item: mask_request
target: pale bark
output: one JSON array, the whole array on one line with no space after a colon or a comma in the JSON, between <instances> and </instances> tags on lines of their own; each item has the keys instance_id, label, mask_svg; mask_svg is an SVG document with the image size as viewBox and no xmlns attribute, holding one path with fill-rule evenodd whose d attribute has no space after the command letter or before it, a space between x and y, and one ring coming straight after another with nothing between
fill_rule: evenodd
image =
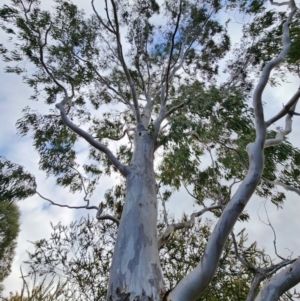
<instances>
[{"instance_id":1,"label":"pale bark","mask_svg":"<svg viewBox=\"0 0 300 301\"><path fill-rule=\"evenodd\" d=\"M266 281L261 290L255 299L255 301L277 301L280 297L282 295L287 291L296 285L300 282L300 258L273 277Z\"/></svg>"},{"instance_id":2,"label":"pale bark","mask_svg":"<svg viewBox=\"0 0 300 301\"><path fill-rule=\"evenodd\" d=\"M122 175L126 176L128 171L128 167L120 163L120 162L111 151L108 147L101 143L97 141L88 133L71 122L66 113L64 106L68 98L64 98L66 99L61 102L55 105L60 111L61 117L65 124L72 130L86 140L89 144L93 146L97 149L105 154L115 167L119 170Z\"/></svg>"},{"instance_id":3,"label":"pale bark","mask_svg":"<svg viewBox=\"0 0 300 301\"><path fill-rule=\"evenodd\" d=\"M264 68L259 81L253 93L253 105L255 118L256 138L255 142L247 146L247 150L249 157L249 169L247 175L226 207L214 229L209 239L202 258L200 262L195 269L182 279L174 289L170 293L167 298L168 301L191 301L200 296L210 283L214 275L226 241L236 222L256 188L260 181L264 166L264 157L263 152L266 136L266 127L264 117L264 112L262 102L262 94L266 86L270 76L271 71L279 64L283 61L290 48L291 43L289 36L289 26L296 11L293 0L290 3L292 10L283 26L283 48L279 55L274 59L266 64Z\"/></svg>"},{"instance_id":4,"label":"pale bark","mask_svg":"<svg viewBox=\"0 0 300 301\"><path fill-rule=\"evenodd\" d=\"M290 191L294 192L300 196L300 189L297 189L296 187L289 185L283 183L276 180L274 181L272 181L265 179L264 180L271 184L280 186L289 191Z\"/></svg>"},{"instance_id":5,"label":"pale bark","mask_svg":"<svg viewBox=\"0 0 300 301\"><path fill-rule=\"evenodd\" d=\"M287 114L285 122L285 129L282 131L277 132L276 136L274 139L270 139L266 140L264 147L267 148L273 146L279 145L283 141L284 137L291 133L292 131L292 114ZM291 108L292 111L294 111L296 107L297 102L295 102Z\"/></svg>"},{"instance_id":6,"label":"pale bark","mask_svg":"<svg viewBox=\"0 0 300 301\"><path fill-rule=\"evenodd\" d=\"M263 145L264 135L261 135L261 139L257 141L248 147L248 151L250 160L250 166L248 174L225 209L209 239L202 258L200 262L196 268L179 282L179 283L170 293L167 300L170 301L181 301L194 300L206 289L215 273L221 255L226 241L233 227L248 201L258 185L263 169Z\"/></svg>"},{"instance_id":7,"label":"pale bark","mask_svg":"<svg viewBox=\"0 0 300 301\"><path fill-rule=\"evenodd\" d=\"M126 178L126 197L121 219L111 267L107 299L115 301L120 300L136 301L141 300L161 300L164 293L164 289L163 278L159 261L157 241L157 192L154 172L153 167L153 158L154 144L153 139L147 131L136 132L135 150L130 167L130 171Z\"/></svg>"}]
</instances>

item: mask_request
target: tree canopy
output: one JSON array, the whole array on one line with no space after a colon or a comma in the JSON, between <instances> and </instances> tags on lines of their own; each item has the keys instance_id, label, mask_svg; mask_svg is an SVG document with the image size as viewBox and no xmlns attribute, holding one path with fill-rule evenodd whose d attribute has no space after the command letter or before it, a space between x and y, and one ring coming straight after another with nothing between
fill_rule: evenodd
<instances>
[{"instance_id":1,"label":"tree canopy","mask_svg":"<svg viewBox=\"0 0 300 301\"><path fill-rule=\"evenodd\" d=\"M18 207L13 203L9 204L0 200L0 265L1 269L0 276L0 294L3 289L2 283L5 278L10 274L12 262L14 258L15 252L16 242L19 231L19 223L20 215Z\"/></svg>"},{"instance_id":2,"label":"tree canopy","mask_svg":"<svg viewBox=\"0 0 300 301\"><path fill-rule=\"evenodd\" d=\"M283 207L285 194L276 190L277 185L300 194L299 172L300 152L285 137L292 131L292 121L300 94L297 89L290 100L286 99L282 110L269 119L265 119L262 95L267 84L276 85L287 80L287 74L299 76L299 11L294 1L278 3L271 0L270 5L283 6L287 10L273 9L264 1L227 1L171 0L159 1L129 0L91 1L91 14L86 13L71 1L54 0L52 10L46 10L39 0L11 0L0 9L1 28L8 36L14 47L1 43L0 52L7 65L6 72L22 75L24 83L32 88L31 100L44 101L45 111L40 112L26 105L16 127L20 135L31 135L34 147L39 157L39 167L48 176L55 177L57 185L83 195L84 205L72 206L52 201L53 196L45 196L36 186L35 178L21 167L1 157L0 192L8 202L35 194L54 205L71 208L95 210L97 219L109 234L113 229L106 228L104 220L110 220L117 228L107 292L107 300L194 300L203 296L208 285L213 283L216 291L222 286L221 278L214 284L213 276L218 274L217 268L232 241L228 240L237 221L248 221L251 217L243 210L254 193L278 206ZM169 289L164 274L164 261L172 255L172 248L168 249L174 239L182 240L177 231L187 231L201 215L209 210L217 221L212 232L205 224L196 228L199 235L207 230L207 240L192 270L185 268L183 259L177 263L180 281L169 280ZM278 298L300 280L297 274L300 264L297 258L282 258L274 270L267 271L263 266L253 266L234 248L235 258L255 275L245 300L263 300L270 292L267 285L275 285ZM178 189L185 189L197 207L197 211L183 221L171 223L165 205ZM237 14L250 19L243 26L240 42L236 46L230 31L230 15ZM94 193L103 175L117 177L119 182L107 191L101 203ZM84 161L79 161L77 143L84 138L90 151ZM276 271L288 265L292 270L292 282L283 282L284 269L274 277ZM163 211L164 230L159 231L158 201ZM94 262L89 276L111 261L102 261L98 268ZM257 290L267 274L270 280L256 297ZM274 122L286 117L284 128L274 128ZM186 248L192 247L192 242L186 241ZM160 257L159 250L165 250L164 256ZM225 297L226 288L220 293ZM226 262L225 269L232 263ZM96 238L102 235L93 233Z\"/></svg>"}]
</instances>

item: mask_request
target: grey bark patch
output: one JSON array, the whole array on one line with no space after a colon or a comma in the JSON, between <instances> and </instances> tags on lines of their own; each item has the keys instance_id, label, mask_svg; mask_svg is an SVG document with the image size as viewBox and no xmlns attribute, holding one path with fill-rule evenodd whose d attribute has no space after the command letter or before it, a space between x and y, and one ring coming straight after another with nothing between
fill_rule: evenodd
<instances>
[{"instance_id":1,"label":"grey bark patch","mask_svg":"<svg viewBox=\"0 0 300 301\"><path fill-rule=\"evenodd\" d=\"M135 267L139 265L140 255L140 254L142 247L147 247L147 245L151 246L152 245L152 241L145 235L144 230L144 225L141 224L139 227L139 239L136 241L134 249L135 254L133 259L130 260L128 264L128 268L130 271L132 273Z\"/></svg>"},{"instance_id":2,"label":"grey bark patch","mask_svg":"<svg viewBox=\"0 0 300 301\"><path fill-rule=\"evenodd\" d=\"M156 277L151 279L150 279L147 281L151 284L150 285L155 287L159 287L160 279ZM151 264L153 271L153 275L155 275L155 276L160 274L160 269L157 264Z\"/></svg>"}]
</instances>

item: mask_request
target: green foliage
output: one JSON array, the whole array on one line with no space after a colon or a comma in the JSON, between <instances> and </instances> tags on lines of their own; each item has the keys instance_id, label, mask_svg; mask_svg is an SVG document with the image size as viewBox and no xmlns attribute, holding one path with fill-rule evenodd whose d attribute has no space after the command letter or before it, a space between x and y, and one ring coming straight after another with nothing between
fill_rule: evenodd
<instances>
[{"instance_id":1,"label":"green foliage","mask_svg":"<svg viewBox=\"0 0 300 301\"><path fill-rule=\"evenodd\" d=\"M10 274L11 270L11 265L14 258L15 253L14 253L16 246L16 241L19 231L19 225L20 213L18 207L13 203L11 203L0 201L0 264L1 268L0 275L0 294L2 290L2 286L1 284L6 277Z\"/></svg>"},{"instance_id":2,"label":"green foliage","mask_svg":"<svg viewBox=\"0 0 300 301\"><path fill-rule=\"evenodd\" d=\"M5 158L0 156L0 202L10 202L24 199L34 194L35 194L36 185L34 176L24 170L25 169L21 166L13 163Z\"/></svg>"},{"instance_id":3,"label":"green foliage","mask_svg":"<svg viewBox=\"0 0 300 301\"><path fill-rule=\"evenodd\" d=\"M182 108L167 118L169 125L158 133L158 146L164 146L163 161L156 173L162 184L178 189L184 185L193 185L194 194L200 204L210 196L203 191L204 186L215 196L221 191L224 204L230 197L229 187L234 179L242 179L247 169L246 145L254 139L253 112L247 103L253 85L249 77L252 68L244 62L254 57L254 66L272 57L280 46L279 35L283 14L272 11L265 11L264 1L207 1L201 4L195 0L185 0L179 8L179 1L170 0L161 5L154 1L118 2L118 22L130 47L126 55L128 69L139 99L152 97L155 105L147 126L150 134L154 133L154 122L160 108L160 96L158 92L165 74L164 67L168 61L172 67L179 61L183 43L185 48L183 65L185 76L177 75L169 86L167 110L184 103ZM56 0L52 12L42 10L38 0L26 2L28 11L24 10L21 1L12 1L11 5L4 5L0 11L1 26L15 43L12 51L1 45L1 53L8 66L7 72L24 72L24 59L31 64L33 72L22 73L25 81L33 90L32 98L37 100L41 98L50 106L64 97L64 91L72 91L73 101L66 106L68 118L74 123L88 129L92 137L106 145L111 141L123 141L117 144L116 156L123 164L130 164L134 145L135 118L132 113L132 92L125 73L116 60L114 49L117 44L108 28L110 24L108 19L101 19L97 13L88 16L70 1ZM16 124L21 135L32 134L34 145L40 157L40 167L48 176L55 175L58 184L69 188L71 192L81 191L82 187L81 179L76 169L80 168L76 155L76 142L79 137L67 128L53 109L46 116L27 108L23 111L24 115ZM244 55L228 63L228 73L239 74L221 85L216 84L219 63L232 47L226 24L219 21L220 10L233 10L254 16L254 20L244 27L244 43L239 51ZM294 171L282 172L276 166L293 163L293 151L286 142L281 146L266 151L266 170L264 176L269 179L282 178L284 182L293 182L296 176ZM102 174L110 175L117 170L106 157L91 147L89 160L84 167L86 179L90 182L89 194L93 192ZM262 183L258 190L259 195L271 198L277 205L281 200L269 184ZM212 153L215 163L213 169L203 158L211 145L215 145ZM298 42L297 21L291 27L293 44ZM155 24L155 18L163 15L165 20L162 25ZM227 183L216 188L216 176L219 183L223 177ZM250 47L248 41L253 37L256 42ZM118 111L111 110L114 105L118 105Z\"/></svg>"},{"instance_id":4,"label":"green foliage","mask_svg":"<svg viewBox=\"0 0 300 301\"><path fill-rule=\"evenodd\" d=\"M35 274L33 277L33 282L31 286L30 282L22 275L23 285L20 293L16 292L15 293L11 292L9 297L2 297L2 301L45 301L65 301L74 300L75 295L72 285L64 281L59 281L58 283L54 283L54 279L48 279L45 276L41 281L37 282L37 278ZM75 299L79 301L82 301L82 299Z\"/></svg>"},{"instance_id":5,"label":"green foliage","mask_svg":"<svg viewBox=\"0 0 300 301\"><path fill-rule=\"evenodd\" d=\"M107 284L110 266L116 234L116 227L109 223L100 223L93 219L89 218L83 218L77 222L72 223L68 226L63 226L60 222L57 226L52 226L53 231L49 240L43 239L35 242L35 252L29 254L29 259L28 263L30 266L32 274L38 273L40 275L50 275L64 279L69 283L74 284L72 291L76 300L104 300L106 295Z\"/></svg>"},{"instance_id":6,"label":"green foliage","mask_svg":"<svg viewBox=\"0 0 300 301\"><path fill-rule=\"evenodd\" d=\"M253 88L253 75L281 50L281 27L285 13L265 10L264 0L231 0L227 1L167 0L162 3L152 0L115 1L116 10L107 6L104 17L96 11L88 16L69 0L55 0L52 11L44 11L39 0L13 0L10 5L4 5L0 10L0 25L13 43L13 47L0 45L0 55L7 64L6 72L22 74L24 82L32 88L34 101L42 99L49 108L48 114L42 114L27 107L23 111L23 117L16 123L20 135L32 135L34 146L40 158L39 167L49 176L54 176L58 185L68 188L72 193L80 192L87 183L86 194L90 197L94 191L102 174L110 176L117 172L117 167L102 153L91 145L88 159L80 165L77 159L77 144L79 136L68 127L54 109L54 104L70 95L71 101L64 104L67 120L88 132L91 138L105 146L114 145L116 157L123 164L130 166L137 136L136 111L140 107L144 127L156 143L155 148L158 164L155 169L156 179L165 190L161 198L166 202L171 198L174 191L184 187L199 206L204 206L218 203L221 208L213 211L217 219L231 198L233 187L244 178L248 168L247 145L255 139L254 115L249 101ZM60 224L54 227L51 239L36 242L36 252L30 255L29 263L33 273L58 275L58 270L62 270L68 281L75 283L75 295L100 301L104 296L116 229L108 223L97 224L89 218L65 227ZM210 223L175 232L168 244L162 250L162 264L170 289L198 263L210 232ZM252 274L236 262L230 239L225 247L218 270L209 290L198 300L245 300ZM299 188L300 152L285 139L279 146L266 149L263 177L271 181L276 179ZM28 197L35 193L36 185L33 177L20 167L1 157L0 166L0 198L7 202ZM229 21L224 20L224 11L254 16L252 21L244 25L242 42L233 50L227 26ZM121 219L126 191L126 182L122 181L107 191L103 205ZM299 72L299 23L297 19L291 26L292 47L286 62L277 72ZM243 230L240 234L239 246L250 263L264 267L270 262L255 244L245 247L246 237ZM262 180L255 193L270 200L278 207L282 207L285 195L277 192L269 182ZM225 61L228 76L221 84L219 67ZM159 131L155 123L165 112L166 116ZM247 221L250 217L245 212L240 215L240 221ZM268 131L268 138L275 137L275 129ZM164 100L167 107L160 111ZM228 59L230 49L234 54ZM103 246L97 241L103 238ZM38 291L45 286L43 281ZM126 47L119 45L125 41Z\"/></svg>"},{"instance_id":7,"label":"green foliage","mask_svg":"<svg viewBox=\"0 0 300 301\"><path fill-rule=\"evenodd\" d=\"M64 279L74 284L73 291L78 300L105 300L109 270L117 229L111 227L110 223L100 223L90 218L83 219L68 226L60 224L52 227L53 231L49 240L41 240L34 243L35 251L29 254L30 258L28 262L32 274L50 275ZM213 224L209 221L205 223L198 221L194 226L175 232L167 244L160 250L162 268L165 275L168 289L174 287L188 271L192 270L198 263L203 254L207 239L210 235ZM247 296L253 275L251 271L244 268L236 259L232 242L228 240L216 274L210 287L199 300L244 300ZM249 245L244 229L237 236L237 244L240 252L244 254L246 260L255 266L266 267L271 263L270 259L265 255L263 250L259 250L255 243ZM163 225L159 224L159 233L163 232ZM186 221L188 217L184 216L182 222Z\"/></svg>"},{"instance_id":8,"label":"green foliage","mask_svg":"<svg viewBox=\"0 0 300 301\"><path fill-rule=\"evenodd\" d=\"M110 222L100 223L88 217L67 226L60 224L52 226L53 231L49 240L40 240L35 242L35 251L29 254L30 259L27 263L30 267L30 275L36 275L53 276L56 280L63 279L72 284L73 297L77 300L106 300L106 291L109 272L117 230ZM203 255L206 243L210 235L213 225L212 221L202 222L198 219L192 227L185 228L172 234L168 242L160 251L161 264L166 281L167 288L171 289L190 271L196 266ZM236 258L233 242L230 238L226 244L216 273L211 285L197 301L238 301L246 299L254 274L239 262ZM247 262L255 267L266 268L272 264L272 260L266 255L264 250L260 250L255 243L249 244L247 235L244 228L236 237L237 248ZM291 300L297 300L298 292L286 292ZM164 225L159 222L158 227L159 235L164 231ZM183 216L181 222L187 222L187 216ZM283 295L281 301L286 300Z\"/></svg>"}]
</instances>

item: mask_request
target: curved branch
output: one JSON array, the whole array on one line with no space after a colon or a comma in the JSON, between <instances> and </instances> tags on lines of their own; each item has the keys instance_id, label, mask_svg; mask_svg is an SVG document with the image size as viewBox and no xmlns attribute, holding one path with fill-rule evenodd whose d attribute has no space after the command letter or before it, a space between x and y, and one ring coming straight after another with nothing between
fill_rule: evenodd
<instances>
[{"instance_id":1,"label":"curved branch","mask_svg":"<svg viewBox=\"0 0 300 301\"><path fill-rule=\"evenodd\" d=\"M175 112L184 107L187 103L188 102L184 102L180 104L171 108L169 111L167 111L164 117L165 120L167 118Z\"/></svg>"},{"instance_id":2,"label":"curved branch","mask_svg":"<svg viewBox=\"0 0 300 301\"><path fill-rule=\"evenodd\" d=\"M300 257L295 262L266 281L261 290L255 299L255 301L275 301L279 300L280 296L300 282Z\"/></svg>"},{"instance_id":3,"label":"curved branch","mask_svg":"<svg viewBox=\"0 0 300 301\"><path fill-rule=\"evenodd\" d=\"M97 149L105 154L111 162L120 172L124 177L128 174L129 170L128 166L122 164L107 147L103 144L97 141L89 134L71 122L67 116L64 107L64 102L65 104L68 100L68 99L64 99L61 103L56 104L56 106L60 111L61 117L65 124L72 130L87 141L90 145L94 146Z\"/></svg>"},{"instance_id":4,"label":"curved branch","mask_svg":"<svg viewBox=\"0 0 300 301\"><path fill-rule=\"evenodd\" d=\"M96 218L99 220L110 220L114 222L119 226L120 222L119 219L118 219L115 217L107 214L105 215L98 215L98 214L97 212Z\"/></svg>"},{"instance_id":5,"label":"curved branch","mask_svg":"<svg viewBox=\"0 0 300 301\"><path fill-rule=\"evenodd\" d=\"M289 101L279 113L272 118L268 120L265 124L266 124L266 127L268 127L272 124L276 122L276 121L280 119L290 112L291 109L294 104L299 100L300 94L300 89L299 87L296 93L295 93Z\"/></svg>"},{"instance_id":6,"label":"curved branch","mask_svg":"<svg viewBox=\"0 0 300 301\"><path fill-rule=\"evenodd\" d=\"M96 206L89 206L89 202L87 199L87 205L83 206L71 206L67 205L59 204L43 196L37 191L36 190L36 194L37 194L43 199L47 201L53 205L60 207L72 209L82 209L93 210L97 210L98 212L99 208Z\"/></svg>"},{"instance_id":7,"label":"curved branch","mask_svg":"<svg viewBox=\"0 0 300 301\"><path fill-rule=\"evenodd\" d=\"M285 129L282 131L277 132L276 137L273 139L269 139L265 141L264 148L267 148L273 146L278 145L283 142L284 137L291 133L292 131L292 114L287 114L285 122ZM297 102L293 104L293 105L291 108L292 111L294 111L296 107Z\"/></svg>"},{"instance_id":8,"label":"curved branch","mask_svg":"<svg viewBox=\"0 0 300 301\"><path fill-rule=\"evenodd\" d=\"M274 185L278 185L282 187L288 191L290 191L294 192L300 196L300 189L297 189L296 187L289 185L283 183L276 180L275 181L271 181L265 178L262 178L262 179L270 184Z\"/></svg>"},{"instance_id":9,"label":"curved branch","mask_svg":"<svg viewBox=\"0 0 300 301\"><path fill-rule=\"evenodd\" d=\"M108 214L102 215L101 216L102 210L101 202L99 206L100 207L94 206L89 206L89 200L84 199L87 201L87 205L83 206L71 206L67 205L59 204L43 196L37 191L36 190L36 194L37 194L43 199L47 201L51 204L59 207L73 209L82 209L93 210L97 210L96 218L99 220L110 220L114 222L118 225L119 225L119 220L115 217Z\"/></svg>"},{"instance_id":10,"label":"curved branch","mask_svg":"<svg viewBox=\"0 0 300 301\"><path fill-rule=\"evenodd\" d=\"M178 230L186 228L191 226L194 224L195 218L200 216L204 214L205 212L210 211L221 208L222 207L218 205L216 206L209 207L202 209L202 210L192 214L191 215L190 219L186 222L173 224L169 225L168 226L161 237L159 238L158 243L158 249L162 248L162 246L166 244L170 237L172 233Z\"/></svg>"},{"instance_id":11,"label":"curved branch","mask_svg":"<svg viewBox=\"0 0 300 301\"><path fill-rule=\"evenodd\" d=\"M202 257L197 267L184 277L170 293L167 297L167 301L177 301L194 300L202 294L209 284L215 273L226 241L240 215L244 209L247 203L253 194L260 181L264 166L264 161L263 148L266 136L266 130L262 100L262 94L268 81L271 72L285 57L290 47L289 30L288 26L291 22L292 18L296 12L296 8L293 8L283 26L283 49L279 55L265 66L260 79L255 89L253 96L253 104L255 119L256 138L255 142L248 145L247 150L249 158L249 169L245 178L242 182L223 212L216 225L209 239Z\"/></svg>"},{"instance_id":12,"label":"curved branch","mask_svg":"<svg viewBox=\"0 0 300 301\"><path fill-rule=\"evenodd\" d=\"M259 213L258 216L260 221L266 225L270 227L273 233L273 244L275 253L277 257L284 261L285 259L286 261L286 259L279 255L277 249L277 238L275 230L269 218L269 217L266 207L265 203L264 202L265 215L266 213L267 221L269 222L265 222L261 219Z\"/></svg>"},{"instance_id":13,"label":"curved branch","mask_svg":"<svg viewBox=\"0 0 300 301\"><path fill-rule=\"evenodd\" d=\"M291 23L292 19L296 12L296 7L293 7L286 21L283 25L283 34L282 36L283 48L279 55L275 58L266 64L263 69L262 74L253 94L254 107L257 111L257 114L255 114L256 129L265 128L266 126L265 124L262 103L262 94L269 79L271 71L283 61L287 54L290 48L291 44L289 33L289 26ZM257 136L261 134L256 130Z\"/></svg>"}]
</instances>

